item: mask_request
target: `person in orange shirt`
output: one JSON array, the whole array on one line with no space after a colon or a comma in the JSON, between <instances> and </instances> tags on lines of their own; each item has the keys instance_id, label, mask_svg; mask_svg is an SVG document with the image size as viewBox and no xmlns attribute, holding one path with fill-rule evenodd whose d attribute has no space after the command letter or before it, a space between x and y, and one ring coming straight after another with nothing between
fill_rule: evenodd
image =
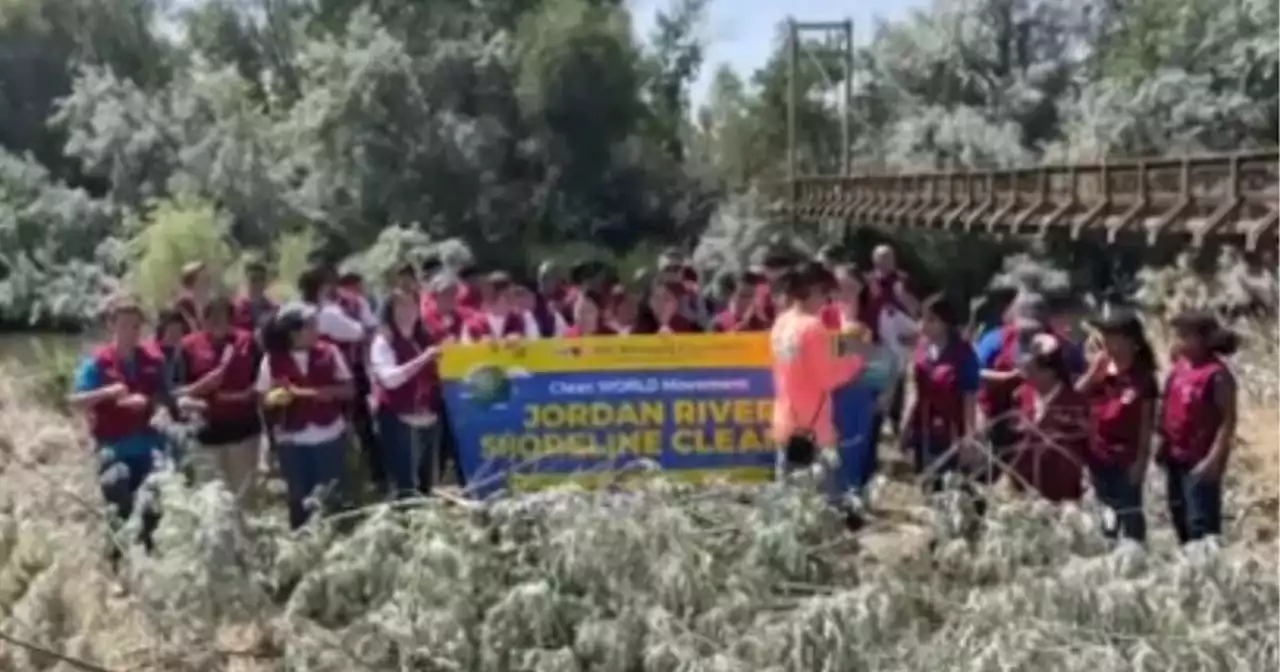
<instances>
[{"instance_id":1,"label":"person in orange shirt","mask_svg":"<svg viewBox=\"0 0 1280 672\"><path fill-rule=\"evenodd\" d=\"M808 261L780 278L779 285L789 305L777 318L771 332L775 397L773 419L773 438L780 447L778 462L780 478L810 467L820 459L827 465L824 489L833 500L839 500L843 494L836 492L836 448L838 440L831 407L831 393L861 373L864 363L862 355L841 353L833 336L823 323L820 313L834 282L831 274L818 263Z\"/></svg>"}]
</instances>

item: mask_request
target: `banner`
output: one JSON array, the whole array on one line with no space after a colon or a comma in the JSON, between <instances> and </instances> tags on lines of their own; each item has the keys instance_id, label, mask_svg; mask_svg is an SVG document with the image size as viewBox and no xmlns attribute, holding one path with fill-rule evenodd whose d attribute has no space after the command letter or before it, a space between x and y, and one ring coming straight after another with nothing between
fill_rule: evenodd
<instances>
[{"instance_id":1,"label":"banner","mask_svg":"<svg viewBox=\"0 0 1280 672\"><path fill-rule=\"evenodd\" d=\"M503 489L517 493L571 481L593 486L613 482L622 475L659 468L670 477L702 481L710 478L757 481L772 479L775 455L770 429L772 421L772 383L770 346L767 333L598 337L490 343L447 348L440 363L447 411L461 466L471 493L482 496Z\"/></svg>"}]
</instances>

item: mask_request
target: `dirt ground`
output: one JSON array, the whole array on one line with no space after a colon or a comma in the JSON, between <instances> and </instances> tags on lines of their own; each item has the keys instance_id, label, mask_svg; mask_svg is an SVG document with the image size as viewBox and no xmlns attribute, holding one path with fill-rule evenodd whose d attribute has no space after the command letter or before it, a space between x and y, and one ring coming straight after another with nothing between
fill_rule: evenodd
<instances>
[{"instance_id":1,"label":"dirt ground","mask_svg":"<svg viewBox=\"0 0 1280 672\"><path fill-rule=\"evenodd\" d=\"M1249 491L1254 501L1248 510L1237 512L1238 520L1244 527L1244 536L1251 536L1260 543L1274 543L1280 528L1280 407L1247 407L1242 410L1236 456L1232 469L1238 482Z\"/></svg>"}]
</instances>

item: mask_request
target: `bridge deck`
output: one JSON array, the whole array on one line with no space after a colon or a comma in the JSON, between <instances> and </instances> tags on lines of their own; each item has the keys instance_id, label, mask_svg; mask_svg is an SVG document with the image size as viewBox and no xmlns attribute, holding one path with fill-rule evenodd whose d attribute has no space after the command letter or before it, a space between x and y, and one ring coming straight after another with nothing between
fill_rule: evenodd
<instances>
[{"instance_id":1,"label":"bridge deck","mask_svg":"<svg viewBox=\"0 0 1280 672\"><path fill-rule=\"evenodd\" d=\"M803 221L852 222L896 228L979 231L995 234L1042 235L1059 230L1073 237L1101 235L1110 243L1123 236L1142 236L1150 245L1163 237L1182 237L1195 247L1210 239L1235 241L1251 251L1275 244L1280 223L1280 150L1245 153L1136 160L1097 164L1046 165L1028 169L835 176L802 176L789 185L779 205L783 212L792 211Z\"/></svg>"}]
</instances>

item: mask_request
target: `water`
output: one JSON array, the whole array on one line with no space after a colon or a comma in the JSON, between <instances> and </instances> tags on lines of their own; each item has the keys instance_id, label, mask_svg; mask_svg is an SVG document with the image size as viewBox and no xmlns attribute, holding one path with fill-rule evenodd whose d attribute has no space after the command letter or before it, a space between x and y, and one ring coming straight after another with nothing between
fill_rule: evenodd
<instances>
[{"instance_id":1,"label":"water","mask_svg":"<svg viewBox=\"0 0 1280 672\"><path fill-rule=\"evenodd\" d=\"M51 360L62 359L75 356L86 351L90 342L86 336L61 333L11 333L0 335L0 368L9 369L17 368L27 373L38 373L41 369L51 365Z\"/></svg>"}]
</instances>

